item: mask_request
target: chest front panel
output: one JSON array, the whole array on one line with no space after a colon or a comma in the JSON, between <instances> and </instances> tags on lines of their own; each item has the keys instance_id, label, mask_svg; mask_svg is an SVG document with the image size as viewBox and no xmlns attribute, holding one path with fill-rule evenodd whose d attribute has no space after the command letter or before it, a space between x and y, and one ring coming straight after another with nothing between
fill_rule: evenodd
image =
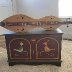
<instances>
[{"instance_id":1,"label":"chest front panel","mask_svg":"<svg viewBox=\"0 0 72 72\"><path fill-rule=\"evenodd\" d=\"M61 35L57 35L59 34L55 35L6 35L6 42L7 50L9 58L9 59L13 59L22 60L20 59L27 60L32 60L30 59L35 60L41 60L39 59L46 60L46 59L49 60L60 59L61 47L61 39L62 39Z\"/></svg>"}]
</instances>

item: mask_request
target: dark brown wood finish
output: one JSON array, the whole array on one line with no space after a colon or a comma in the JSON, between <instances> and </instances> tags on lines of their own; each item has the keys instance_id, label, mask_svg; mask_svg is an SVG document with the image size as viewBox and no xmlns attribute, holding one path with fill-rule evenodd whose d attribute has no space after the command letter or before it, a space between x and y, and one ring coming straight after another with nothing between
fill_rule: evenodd
<instances>
[{"instance_id":1,"label":"dark brown wood finish","mask_svg":"<svg viewBox=\"0 0 72 72\"><path fill-rule=\"evenodd\" d=\"M45 63L43 62L59 65L61 65L61 48L62 34L63 34L59 29L52 31L43 31L39 32L39 31L35 33L36 32L32 33L31 32L29 33L24 33L26 32L22 33L7 34L5 35L6 43L8 58L9 65L13 65L15 63L20 63L18 62L22 63L24 62L33 63L31 62L36 63Z\"/></svg>"}]
</instances>

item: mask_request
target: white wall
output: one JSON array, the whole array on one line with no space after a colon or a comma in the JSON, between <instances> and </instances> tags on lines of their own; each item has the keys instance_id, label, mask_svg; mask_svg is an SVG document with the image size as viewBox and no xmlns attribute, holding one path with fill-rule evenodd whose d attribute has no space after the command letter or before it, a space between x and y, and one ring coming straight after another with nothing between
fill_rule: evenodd
<instances>
[{"instance_id":1,"label":"white wall","mask_svg":"<svg viewBox=\"0 0 72 72\"><path fill-rule=\"evenodd\" d=\"M11 0L12 6L13 14L17 14L17 2L16 1L18 0Z\"/></svg>"},{"instance_id":2,"label":"white wall","mask_svg":"<svg viewBox=\"0 0 72 72\"><path fill-rule=\"evenodd\" d=\"M2 0L4 1L0 1L0 21L1 21L9 16L13 14L12 8L10 0Z\"/></svg>"},{"instance_id":3,"label":"white wall","mask_svg":"<svg viewBox=\"0 0 72 72\"><path fill-rule=\"evenodd\" d=\"M68 17L72 18L72 7L71 9L72 5L72 0L59 0L59 17L65 17L63 18ZM71 23L67 29L66 25L61 26L60 29L63 30L64 34L63 37L65 38L72 39L72 25ZM71 20L72 22L72 19Z\"/></svg>"},{"instance_id":4,"label":"white wall","mask_svg":"<svg viewBox=\"0 0 72 72\"><path fill-rule=\"evenodd\" d=\"M17 0L0 0L0 21L1 21L8 17L14 15L12 14L16 14L16 2L15 1ZM9 30L7 30L0 26L0 34L5 33L8 31ZM12 2L13 2L13 3L12 4Z\"/></svg>"},{"instance_id":5,"label":"white wall","mask_svg":"<svg viewBox=\"0 0 72 72\"><path fill-rule=\"evenodd\" d=\"M0 0L0 21L4 20L4 19L17 13L16 2L16 0Z\"/></svg>"},{"instance_id":6,"label":"white wall","mask_svg":"<svg viewBox=\"0 0 72 72\"><path fill-rule=\"evenodd\" d=\"M58 0L17 0L17 12L20 13L25 14L34 18L39 18L50 15L54 15L57 16L58 14Z\"/></svg>"}]
</instances>

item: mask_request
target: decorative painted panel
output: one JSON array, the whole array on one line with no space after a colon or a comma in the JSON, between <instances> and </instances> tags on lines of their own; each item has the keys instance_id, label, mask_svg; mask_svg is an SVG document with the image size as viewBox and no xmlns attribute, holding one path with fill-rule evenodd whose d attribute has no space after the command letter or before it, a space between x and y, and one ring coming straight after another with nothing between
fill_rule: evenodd
<instances>
[{"instance_id":1,"label":"decorative painted panel","mask_svg":"<svg viewBox=\"0 0 72 72\"><path fill-rule=\"evenodd\" d=\"M57 40L53 38L49 37L44 37L46 38L41 38L41 39L37 41L36 46L36 59L59 59L59 44Z\"/></svg>"},{"instance_id":2,"label":"decorative painted panel","mask_svg":"<svg viewBox=\"0 0 72 72\"><path fill-rule=\"evenodd\" d=\"M9 44L10 57L13 59L13 58L16 59L24 59L22 58L27 59L31 59L31 47L30 43L27 39L21 38L14 38L16 39L12 39Z\"/></svg>"}]
</instances>

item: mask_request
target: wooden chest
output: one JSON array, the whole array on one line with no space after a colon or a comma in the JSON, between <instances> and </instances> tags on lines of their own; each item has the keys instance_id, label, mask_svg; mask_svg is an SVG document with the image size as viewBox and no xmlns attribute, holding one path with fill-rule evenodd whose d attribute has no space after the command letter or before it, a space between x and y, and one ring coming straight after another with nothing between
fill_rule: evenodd
<instances>
[{"instance_id":1,"label":"wooden chest","mask_svg":"<svg viewBox=\"0 0 72 72\"><path fill-rule=\"evenodd\" d=\"M51 31L47 31L43 30L45 31L40 31L25 33L26 32L22 33L17 33L7 34L5 35L6 43L8 58L8 62L10 66L15 64L18 63L37 63L35 64L41 63L45 63L54 64L58 66L61 66L61 47L62 35L62 31L58 29L57 30Z\"/></svg>"}]
</instances>

